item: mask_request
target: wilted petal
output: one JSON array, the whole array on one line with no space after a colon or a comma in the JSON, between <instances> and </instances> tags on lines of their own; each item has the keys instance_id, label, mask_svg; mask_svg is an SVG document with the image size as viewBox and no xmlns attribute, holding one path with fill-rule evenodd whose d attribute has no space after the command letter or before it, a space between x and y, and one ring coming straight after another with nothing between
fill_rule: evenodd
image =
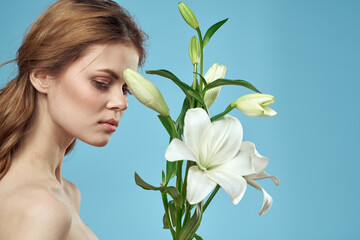
<instances>
[{"instance_id":1,"label":"wilted petal","mask_svg":"<svg viewBox=\"0 0 360 240\"><path fill-rule=\"evenodd\" d=\"M258 153L255 147L255 144L251 142L247 141L246 141L242 143L240 147L240 151L243 151L248 153L251 157L253 166L257 174L258 173L259 173L265 169L268 163L268 158L264 157Z\"/></svg>"},{"instance_id":2,"label":"wilted petal","mask_svg":"<svg viewBox=\"0 0 360 240\"><path fill-rule=\"evenodd\" d=\"M170 161L189 160L197 162L197 160L193 153L191 151L184 142L183 142L178 139L173 139L169 145L165 153L165 160L166 158L169 162Z\"/></svg>"},{"instance_id":3,"label":"wilted petal","mask_svg":"<svg viewBox=\"0 0 360 240\"><path fill-rule=\"evenodd\" d=\"M189 109L186 113L184 121L184 140L187 145L192 151L195 156L198 157L201 140L202 135L206 132L206 128L207 128L212 125L211 124L210 118L209 116L204 109L198 108L194 108L196 109Z\"/></svg>"},{"instance_id":4,"label":"wilted petal","mask_svg":"<svg viewBox=\"0 0 360 240\"><path fill-rule=\"evenodd\" d=\"M234 205L238 204L239 202L242 198L245 192L247 185L246 180L232 169L232 165L227 163L206 172L206 175L212 180L221 186L228 194L231 200Z\"/></svg>"},{"instance_id":5,"label":"wilted petal","mask_svg":"<svg viewBox=\"0 0 360 240\"><path fill-rule=\"evenodd\" d=\"M265 214L271 208L272 204L273 201L271 196L262 188L261 187L258 183L252 180L248 181L249 184L250 185L256 188L261 191L262 191L263 195L263 202L261 210L260 209L259 214L260 216Z\"/></svg>"},{"instance_id":6,"label":"wilted petal","mask_svg":"<svg viewBox=\"0 0 360 240\"><path fill-rule=\"evenodd\" d=\"M195 204L202 201L214 188L217 184L206 176L206 174L196 166L193 166L189 168L189 170L187 180L187 199L190 204Z\"/></svg>"},{"instance_id":7,"label":"wilted petal","mask_svg":"<svg viewBox=\"0 0 360 240\"><path fill-rule=\"evenodd\" d=\"M227 116L212 123L212 126L208 128L207 132L204 133L201 146L199 161L203 164L209 167L214 166L220 165L233 159L237 154L241 144L243 134L243 130L239 120L231 116L227 115Z\"/></svg>"}]
</instances>

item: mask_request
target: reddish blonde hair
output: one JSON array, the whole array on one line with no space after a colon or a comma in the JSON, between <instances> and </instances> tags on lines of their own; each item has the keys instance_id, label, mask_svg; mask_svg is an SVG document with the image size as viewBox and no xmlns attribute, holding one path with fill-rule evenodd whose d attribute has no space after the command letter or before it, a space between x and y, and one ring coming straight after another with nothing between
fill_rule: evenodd
<instances>
[{"instance_id":1,"label":"reddish blonde hair","mask_svg":"<svg viewBox=\"0 0 360 240\"><path fill-rule=\"evenodd\" d=\"M144 46L147 36L136 24L128 12L116 3L109 0L59 0L50 6L31 27L17 53L16 61L18 66L18 75L0 90L0 181L10 168L12 157L29 129L35 116L37 93L29 80L29 74L35 69L42 69L54 75L60 74L66 67L77 59L92 45L100 43L131 43L137 49L139 56L139 66L143 63L146 54ZM75 140L66 150L66 154L70 152L75 145Z\"/></svg>"}]
</instances>

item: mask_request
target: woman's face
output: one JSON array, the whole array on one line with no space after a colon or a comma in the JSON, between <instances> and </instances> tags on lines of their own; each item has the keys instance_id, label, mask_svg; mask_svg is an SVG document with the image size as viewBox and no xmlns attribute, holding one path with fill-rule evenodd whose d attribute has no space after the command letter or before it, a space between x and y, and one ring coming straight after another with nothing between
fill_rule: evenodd
<instances>
[{"instance_id":1,"label":"woman's face","mask_svg":"<svg viewBox=\"0 0 360 240\"><path fill-rule=\"evenodd\" d=\"M60 131L59 134L63 134L67 137L76 138L89 144L96 146L103 146L107 144L128 105L127 100L128 88L123 79L123 72L126 68L130 68L136 71L139 60L139 56L136 50L132 45L120 43L118 44L100 44L90 47L84 55L68 66L60 76L50 81L50 86L47 95L48 109L50 117L54 124L56 131Z\"/></svg>"}]
</instances>

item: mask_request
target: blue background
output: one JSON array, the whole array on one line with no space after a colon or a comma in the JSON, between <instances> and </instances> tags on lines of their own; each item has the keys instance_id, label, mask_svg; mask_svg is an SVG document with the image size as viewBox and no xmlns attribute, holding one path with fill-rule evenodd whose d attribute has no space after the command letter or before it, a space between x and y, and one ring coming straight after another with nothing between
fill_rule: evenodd
<instances>
[{"instance_id":1,"label":"blue background","mask_svg":"<svg viewBox=\"0 0 360 240\"><path fill-rule=\"evenodd\" d=\"M280 114L272 118L250 118L235 109L231 114L239 118L244 128L244 139L255 143L259 152L270 159L267 171L281 179L281 184L277 187L269 180L262 180L261 184L274 199L273 207L265 216L258 216L262 201L262 192L249 187L244 197L237 206L232 205L225 191L220 190L207 211L198 232L205 240L236 239L359 239L360 235L358 216L360 212L359 164L359 127L360 47L360 1L353 0L257 0L189 1L188 4L196 14L203 32L212 24L227 17L228 21L211 40L205 51L205 70L214 62L227 65L227 78L248 80L263 92L275 95L275 102L272 106ZM98 148L78 142L75 150L66 159L63 166L63 176L74 182L82 192L81 217L101 239L170 239L170 232L161 229L163 212L160 193L143 190L136 186L133 175L136 170L145 180L155 185L161 183L161 172L165 165L164 152L167 146L168 138L154 112L138 103L134 97L130 97L128 109L111 141L106 147ZM195 32L184 23L177 9L177 0L129 0L118 2L129 10L149 36L147 63L140 71L163 68L168 69L187 82L191 81L192 68L188 55L188 42ZM2 1L0 5L0 63L13 59L27 28L52 1L46 0L20 0L16 1ZM159 77L148 76L161 90L171 110L173 118L178 115L183 97L182 92L167 80ZM210 110L212 115L222 111L232 100L251 92L243 88L224 86L221 91L219 99ZM12 78L16 69L14 64L0 68L1 85Z\"/></svg>"}]
</instances>

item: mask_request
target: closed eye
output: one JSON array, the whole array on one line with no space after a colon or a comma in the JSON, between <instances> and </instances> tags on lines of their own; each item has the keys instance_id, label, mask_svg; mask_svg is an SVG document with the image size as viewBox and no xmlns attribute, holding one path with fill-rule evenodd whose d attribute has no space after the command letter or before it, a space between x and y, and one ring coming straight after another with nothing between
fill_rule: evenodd
<instances>
[{"instance_id":1,"label":"closed eye","mask_svg":"<svg viewBox=\"0 0 360 240\"><path fill-rule=\"evenodd\" d=\"M109 84L101 81L93 80L93 83L96 88L102 91L104 91L108 89L109 88Z\"/></svg>"}]
</instances>

